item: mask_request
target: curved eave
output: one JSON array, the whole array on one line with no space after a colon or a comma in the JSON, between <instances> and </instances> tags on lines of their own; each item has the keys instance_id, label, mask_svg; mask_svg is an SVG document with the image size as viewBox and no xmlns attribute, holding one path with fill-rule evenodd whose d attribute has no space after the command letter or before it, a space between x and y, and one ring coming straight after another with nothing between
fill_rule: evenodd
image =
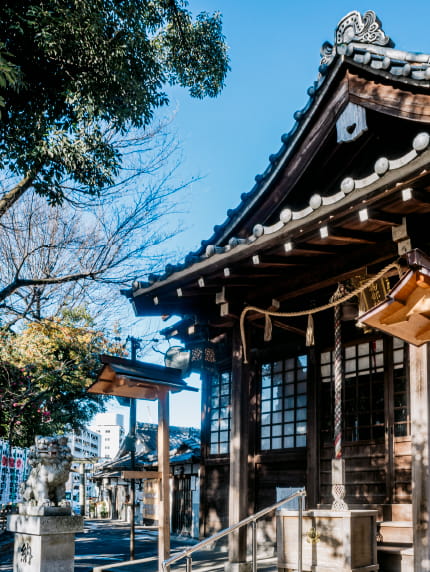
<instances>
[{"instance_id":1,"label":"curved eave","mask_svg":"<svg viewBox=\"0 0 430 572\"><path fill-rule=\"evenodd\" d=\"M308 91L310 97L305 107L294 114L296 120L290 132L282 136L283 143L278 152L270 156L270 162L264 173L256 176L256 183L249 193L243 193L241 203L235 208L228 211L228 218L220 225L215 226L215 233L207 240L202 240L202 246L195 252L190 252L185 258L184 262L176 265L167 264L164 275L153 276L149 283L145 283L149 288L190 267L204 259L209 245L216 251L220 245L224 245L230 241L235 241L234 234L239 232L246 218L257 209L264 197L268 196L282 173L286 171L297 150L310 130L327 97L346 74L348 69L358 71L390 85L393 89L405 87L409 90L430 91L430 56L401 51L386 47L358 44L350 44L342 50L346 53L338 54L320 77ZM381 112L396 114L400 117L430 122L430 117L418 117L406 110L398 110L388 107L384 110L380 107ZM375 103L354 96L361 105L372 109ZM342 105L346 105L350 94L344 93L345 99ZM132 292L123 292L127 297L133 297ZM387 58L391 64L387 68Z\"/></svg>"},{"instance_id":2,"label":"curved eave","mask_svg":"<svg viewBox=\"0 0 430 572\"><path fill-rule=\"evenodd\" d=\"M261 225L258 235L249 236L247 241L234 247L226 247L220 251L214 251L213 255L173 273L164 279L158 281L147 287L136 289L132 294L132 300L137 315L159 315L165 313L192 313L196 295L182 298L182 289L192 283L197 291L205 292L205 277L220 275L226 268L230 268L278 246L307 236L319 234L325 226L337 226L345 216L357 216L365 200L370 207L373 200L380 199L386 201L389 197L402 192L402 181L406 185L426 174L430 162L429 135L424 133L416 137L410 150L401 157L390 161L375 156L375 170L361 180L345 179L338 190L328 197L312 196L308 207L300 211L281 212L279 222L269 227ZM218 282L218 289L223 285ZM175 288L178 295L175 299ZM425 142L425 147L419 146Z\"/></svg>"},{"instance_id":3,"label":"curved eave","mask_svg":"<svg viewBox=\"0 0 430 572\"><path fill-rule=\"evenodd\" d=\"M354 203L362 195L372 194L385 181L395 180L397 176L393 171L406 164L415 163L416 153L414 149L404 157L389 162L389 173L370 172L368 177L359 182L360 194L355 187L353 194L343 188L336 190L328 197L311 197L308 207L298 212L289 209L279 214L279 222L269 227L265 227L265 217L258 220L257 215L261 206L276 188L282 177L289 173L300 151L317 124L319 114L328 108L332 117L333 125L349 101L382 113L425 123L430 123L430 106L428 102L430 91L430 55L402 51L383 45L352 42L347 44L336 44L328 60L323 58L319 77L308 90L309 99L305 106L294 114L295 123L289 133L282 136L282 145L278 152L270 156L268 166L263 174L256 176L256 183L249 193L243 193L241 204L227 212L228 218L220 225L214 227L215 232L210 239L202 241L201 247L195 252L190 252L182 263L175 265L167 265L163 275L149 277L149 282L135 284L133 289L124 293L133 304L138 315L145 313L156 314L168 313L179 305L175 302L159 304L158 293L164 293L177 285L179 294L181 283L196 280L210 272L234 264L271 244L272 240L284 240L301 225L313 226L326 212L334 213ZM382 89L378 102L365 92L372 82ZM398 110L397 101L403 97L422 98L415 106L415 100ZM180 303L183 314L192 312L193 300L184 298ZM245 228L252 226L258 230L246 236ZM298 173L307 168L304 163L294 167ZM348 83L354 75L355 90L351 91ZM313 146L313 152L317 153L317 146ZM287 185L284 197L290 190ZM323 134L328 126L320 130Z\"/></svg>"}]
</instances>

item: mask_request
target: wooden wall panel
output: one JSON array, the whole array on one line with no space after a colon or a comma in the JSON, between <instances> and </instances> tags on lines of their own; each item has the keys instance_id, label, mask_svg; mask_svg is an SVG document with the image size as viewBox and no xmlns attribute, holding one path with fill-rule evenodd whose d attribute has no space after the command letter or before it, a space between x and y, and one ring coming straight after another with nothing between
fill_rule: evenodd
<instances>
[{"instance_id":1,"label":"wooden wall panel","mask_svg":"<svg viewBox=\"0 0 430 572\"><path fill-rule=\"evenodd\" d=\"M343 452L346 463L346 501L349 505L370 504L384 504L387 498L385 452L385 443L374 443L358 443L344 444ZM333 447L325 445L322 449L321 458L321 504L332 504L331 487L331 461L333 454Z\"/></svg>"},{"instance_id":2,"label":"wooden wall panel","mask_svg":"<svg viewBox=\"0 0 430 572\"><path fill-rule=\"evenodd\" d=\"M223 460L215 464L206 465L205 470L205 478L201 488L201 507L203 523L202 535L208 536L228 526L229 471L229 464Z\"/></svg>"},{"instance_id":3,"label":"wooden wall panel","mask_svg":"<svg viewBox=\"0 0 430 572\"><path fill-rule=\"evenodd\" d=\"M255 485L256 495L256 511L260 510L276 502L276 488L298 487L302 487L306 486L306 456L301 454L293 459L291 458L287 461L279 459L279 462L261 462L256 465Z\"/></svg>"},{"instance_id":4,"label":"wooden wall panel","mask_svg":"<svg viewBox=\"0 0 430 572\"><path fill-rule=\"evenodd\" d=\"M411 466L411 442L410 438L402 438L394 442L394 482L393 501L396 503L412 503Z\"/></svg>"},{"instance_id":5,"label":"wooden wall panel","mask_svg":"<svg viewBox=\"0 0 430 572\"><path fill-rule=\"evenodd\" d=\"M351 504L386 504L391 494L386 485L386 460L383 443L353 443L344 445L344 456L346 460L347 502ZM409 437L395 441L394 448L393 503L411 503L411 446ZM322 449L321 458L321 504L331 504L331 460L333 453L333 447L325 445Z\"/></svg>"}]
</instances>

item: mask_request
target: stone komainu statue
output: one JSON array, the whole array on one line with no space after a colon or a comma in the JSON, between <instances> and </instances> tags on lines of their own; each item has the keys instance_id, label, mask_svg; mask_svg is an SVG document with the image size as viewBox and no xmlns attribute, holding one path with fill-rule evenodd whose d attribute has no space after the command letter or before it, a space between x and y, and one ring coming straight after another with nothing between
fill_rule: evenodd
<instances>
[{"instance_id":1,"label":"stone komainu statue","mask_svg":"<svg viewBox=\"0 0 430 572\"><path fill-rule=\"evenodd\" d=\"M71 451L67 444L67 437L62 436L46 437L37 436L35 440L35 445L30 448L29 463L32 468L27 481L21 485L21 493L24 501L28 502L33 501L38 505L58 505L65 497L65 484L68 479L72 458Z\"/></svg>"}]
</instances>

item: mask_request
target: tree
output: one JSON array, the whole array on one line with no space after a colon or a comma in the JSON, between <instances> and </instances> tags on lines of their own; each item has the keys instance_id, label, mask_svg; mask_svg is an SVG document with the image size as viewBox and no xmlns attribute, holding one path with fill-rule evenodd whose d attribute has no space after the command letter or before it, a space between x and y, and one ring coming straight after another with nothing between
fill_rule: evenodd
<instances>
[{"instance_id":1,"label":"tree","mask_svg":"<svg viewBox=\"0 0 430 572\"><path fill-rule=\"evenodd\" d=\"M2 404L0 418L0 436L8 439L10 445L28 446L32 444L36 435L51 435L66 430L82 428L98 412L104 410L104 401L100 396L87 394L86 389L96 378L100 365L98 357L100 353L118 353L122 349L109 341L103 333L92 326L92 322L87 313L83 311L65 311L61 319L45 320L35 323L28 324L19 335L3 331L0 335L0 398Z\"/></svg>"},{"instance_id":2,"label":"tree","mask_svg":"<svg viewBox=\"0 0 430 572\"><path fill-rule=\"evenodd\" d=\"M220 14L201 13L193 21L186 0L3 0L0 4L0 45L4 45L10 62L19 70L21 83L18 91L15 82L0 83L0 95L4 100L6 111L0 121L0 168L9 184L0 197L0 218L30 187L53 204L61 204L65 199L79 195L97 196L112 185L122 165L123 153L115 138L133 128L143 128L151 122L155 110L169 102L164 87L169 83L187 87L192 97L216 96L222 88L229 67Z\"/></svg>"},{"instance_id":3,"label":"tree","mask_svg":"<svg viewBox=\"0 0 430 572\"><path fill-rule=\"evenodd\" d=\"M4 90L9 87L17 91L21 85L19 69L7 59L10 54L9 54L4 51L4 45L0 45L0 90ZM0 107L4 107L5 103L4 98L0 95Z\"/></svg>"},{"instance_id":4,"label":"tree","mask_svg":"<svg viewBox=\"0 0 430 572\"><path fill-rule=\"evenodd\" d=\"M177 231L173 220L167 226L167 218L176 207L176 195L184 186L173 177L177 163L176 154L178 150L176 140L169 135L166 124L157 124L143 134L132 133L117 140L125 156L121 173L113 187L101 197L90 200L79 208L68 201L63 205L46 206L46 201L31 190L0 219L0 258L3 262L0 277L0 326L11 327L20 319L37 320L49 316L58 316L64 307L91 306L91 315L107 306L112 313L114 301L118 296L118 286L128 284L137 276L156 269L166 258L160 255L158 246Z\"/></svg>"}]
</instances>

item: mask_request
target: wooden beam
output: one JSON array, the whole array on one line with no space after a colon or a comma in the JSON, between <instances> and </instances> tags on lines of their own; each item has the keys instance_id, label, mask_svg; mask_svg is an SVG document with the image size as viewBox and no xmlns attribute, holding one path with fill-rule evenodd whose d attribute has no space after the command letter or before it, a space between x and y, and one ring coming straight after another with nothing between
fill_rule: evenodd
<instances>
[{"instance_id":1,"label":"wooden beam","mask_svg":"<svg viewBox=\"0 0 430 572\"><path fill-rule=\"evenodd\" d=\"M321 233L319 239L329 241L341 241L353 244L375 244L378 240L374 233L364 232L349 229L340 227L327 226L320 229ZM322 229L327 228L327 233L325 236Z\"/></svg>"},{"instance_id":2,"label":"wooden beam","mask_svg":"<svg viewBox=\"0 0 430 572\"><path fill-rule=\"evenodd\" d=\"M402 224L402 215L392 213L384 212L380 210L374 209L368 209L368 216L367 220L371 221L378 222L385 224L389 226L396 226Z\"/></svg>"},{"instance_id":3,"label":"wooden beam","mask_svg":"<svg viewBox=\"0 0 430 572\"><path fill-rule=\"evenodd\" d=\"M332 246L326 245L318 245L302 243L292 243L292 249L287 252L285 252L285 256L292 257L299 255L302 255L307 257L317 255L317 256L324 255L337 255L336 249Z\"/></svg>"},{"instance_id":4,"label":"wooden beam","mask_svg":"<svg viewBox=\"0 0 430 572\"><path fill-rule=\"evenodd\" d=\"M265 267L276 268L283 268L292 267L303 266L309 263L309 261L305 261L303 257L278 256L274 256L260 255L260 259L259 266L265 268Z\"/></svg>"},{"instance_id":5,"label":"wooden beam","mask_svg":"<svg viewBox=\"0 0 430 572\"><path fill-rule=\"evenodd\" d=\"M411 192L411 199L408 200L413 200L427 205L430 204L430 193L426 191L419 189L412 189Z\"/></svg>"},{"instance_id":6,"label":"wooden beam","mask_svg":"<svg viewBox=\"0 0 430 572\"><path fill-rule=\"evenodd\" d=\"M161 472L155 471L130 471L126 470L128 471L122 471L121 474L121 478L126 480L129 479L161 479Z\"/></svg>"},{"instance_id":7,"label":"wooden beam","mask_svg":"<svg viewBox=\"0 0 430 572\"><path fill-rule=\"evenodd\" d=\"M272 319L273 326L286 331L305 337L306 335L306 331L300 329L293 326L288 325L281 321ZM249 321L257 320L258 318L262 318L262 314L253 314ZM253 325L258 328L264 329L264 325L255 323Z\"/></svg>"},{"instance_id":8,"label":"wooden beam","mask_svg":"<svg viewBox=\"0 0 430 572\"><path fill-rule=\"evenodd\" d=\"M423 93L411 92L408 87L406 90L366 78L347 72L351 101L358 104L385 114L407 119L420 120L426 123L430 123L430 98L428 93Z\"/></svg>"}]
</instances>

